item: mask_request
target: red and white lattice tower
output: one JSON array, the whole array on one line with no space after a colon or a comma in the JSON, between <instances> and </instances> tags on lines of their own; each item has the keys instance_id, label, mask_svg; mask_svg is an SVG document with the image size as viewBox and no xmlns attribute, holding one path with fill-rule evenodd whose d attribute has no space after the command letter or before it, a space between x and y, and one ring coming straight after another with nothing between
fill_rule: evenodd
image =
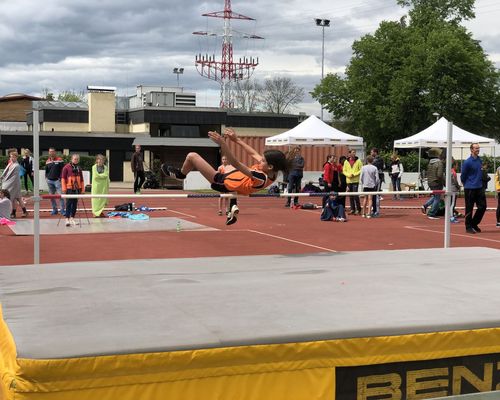
<instances>
[{"instance_id":1,"label":"red and white lattice tower","mask_svg":"<svg viewBox=\"0 0 500 400\"><path fill-rule=\"evenodd\" d=\"M254 20L253 18L233 12L231 8L231 0L225 0L225 4L224 11L214 12L202 14L204 16L224 19L224 24L222 50L222 58L220 62L216 60L215 55L201 54L196 56L195 62L198 72L203 76L221 83L221 93L220 108L234 108L233 90L232 89L233 83L239 80L249 79L258 63L258 58L248 57L240 58L238 63L233 61L233 49L231 23L231 19L248 20ZM194 35L215 36L214 34L207 32L193 32ZM244 35L245 38L252 39L264 39L255 35Z\"/></svg>"}]
</instances>

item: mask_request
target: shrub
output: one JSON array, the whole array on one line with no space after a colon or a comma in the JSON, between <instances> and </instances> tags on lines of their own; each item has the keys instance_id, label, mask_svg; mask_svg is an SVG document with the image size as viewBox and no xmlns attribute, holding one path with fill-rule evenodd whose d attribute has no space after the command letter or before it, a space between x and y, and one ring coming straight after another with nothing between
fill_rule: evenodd
<instances>
[{"instance_id":1,"label":"shrub","mask_svg":"<svg viewBox=\"0 0 500 400\"><path fill-rule=\"evenodd\" d=\"M405 172L418 172L418 168L419 156L418 152L412 151L405 154L398 154L399 159L403 166ZM383 159L386 166L386 169L390 171L391 159L393 152L391 151L389 152L381 152L381 156ZM420 162L421 162L420 167L421 171L426 169L428 164L428 160L422 157Z\"/></svg>"},{"instance_id":2,"label":"shrub","mask_svg":"<svg viewBox=\"0 0 500 400\"><path fill-rule=\"evenodd\" d=\"M80 160L79 164L82 169L83 170L87 171L91 171L92 167L95 163L95 157L93 156L80 156ZM48 156L41 156L39 162L39 166L41 170L45 169L46 159L47 161ZM69 163L71 159L71 156L67 155L62 155L61 157L65 163Z\"/></svg>"},{"instance_id":3,"label":"shrub","mask_svg":"<svg viewBox=\"0 0 500 400\"><path fill-rule=\"evenodd\" d=\"M8 165L7 164L9 157L7 156L1 156L0 154L0 170L6 169L4 168Z\"/></svg>"},{"instance_id":4,"label":"shrub","mask_svg":"<svg viewBox=\"0 0 500 400\"><path fill-rule=\"evenodd\" d=\"M162 177L160 169L162 162L160 159L156 159L156 157L153 161L152 172L154 173L160 183L162 181Z\"/></svg>"}]
</instances>

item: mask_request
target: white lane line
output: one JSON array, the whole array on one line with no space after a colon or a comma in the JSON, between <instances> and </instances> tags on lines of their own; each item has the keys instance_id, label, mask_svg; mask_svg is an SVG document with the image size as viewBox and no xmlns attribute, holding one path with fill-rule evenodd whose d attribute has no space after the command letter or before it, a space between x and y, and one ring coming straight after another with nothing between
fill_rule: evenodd
<instances>
[{"instance_id":1,"label":"white lane line","mask_svg":"<svg viewBox=\"0 0 500 400\"><path fill-rule=\"evenodd\" d=\"M339 252L338 251L331 249L322 247L299 241L298 241L283 237L262 232L253 230L247 230L250 232L265 236L271 237L282 240L310 247L329 252L335 253Z\"/></svg>"},{"instance_id":2,"label":"white lane line","mask_svg":"<svg viewBox=\"0 0 500 400\"><path fill-rule=\"evenodd\" d=\"M198 217L188 214L177 211L171 210L172 209L167 209L168 212L170 212L178 214L192 218L196 218L195 219Z\"/></svg>"},{"instance_id":3,"label":"white lane line","mask_svg":"<svg viewBox=\"0 0 500 400\"><path fill-rule=\"evenodd\" d=\"M498 243L500 243L500 240L497 240L481 237L481 234L462 234L452 233L450 234L454 236L465 237L471 239L487 241ZM409 229L422 231L426 232L435 233L443 235L444 233L443 231L439 231L421 228L419 227L409 226L405 226L405 228Z\"/></svg>"}]
</instances>

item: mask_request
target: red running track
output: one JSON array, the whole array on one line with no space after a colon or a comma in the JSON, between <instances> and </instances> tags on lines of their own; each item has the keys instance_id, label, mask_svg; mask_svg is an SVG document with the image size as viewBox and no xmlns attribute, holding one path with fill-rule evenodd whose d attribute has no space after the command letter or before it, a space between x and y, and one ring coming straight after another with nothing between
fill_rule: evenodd
<instances>
[{"instance_id":1,"label":"red running track","mask_svg":"<svg viewBox=\"0 0 500 400\"><path fill-rule=\"evenodd\" d=\"M168 207L168 211L157 211L150 214L152 218L162 216L177 217L218 229L217 231L201 232L197 231L118 233L99 234L41 235L41 263L127 259L197 257L269 254L297 254L323 252L428 248L443 247L444 220L429 220L417 209L403 208L420 206L426 198L397 201L385 199L381 205L401 208L382 209L382 217L374 219L365 219L360 216L352 216L347 223L323 222L319 220L320 210L292 210L284 207L284 199L243 198L239 200L240 210L239 222L231 226L225 226L225 218L217 215L217 199L149 199L145 201L135 200L136 205L146 205L150 207ZM488 211L481 224L482 233L474 235L466 234L462 218L460 224L452 224L451 247L490 247L500 249L500 230L495 227L495 211ZM2 226L0 230L0 265L30 264L33 259L33 236L15 236L8 227ZM123 203L125 199L113 199L110 204ZM496 199L489 199L489 207L495 207ZM315 202L321 204L320 198L307 198ZM42 218L59 218L42 213ZM42 208L50 207L48 201L42 203ZM459 206L463 205L463 199L459 199Z\"/></svg>"}]
</instances>

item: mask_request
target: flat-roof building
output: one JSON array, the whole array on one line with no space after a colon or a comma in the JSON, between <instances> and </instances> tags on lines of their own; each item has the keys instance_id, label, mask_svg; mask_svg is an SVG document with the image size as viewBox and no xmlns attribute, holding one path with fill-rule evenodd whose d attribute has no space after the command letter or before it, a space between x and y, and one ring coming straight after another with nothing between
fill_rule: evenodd
<instances>
[{"instance_id":1,"label":"flat-roof building","mask_svg":"<svg viewBox=\"0 0 500 400\"><path fill-rule=\"evenodd\" d=\"M217 165L220 160L219 147L207 137L210 130L221 131L228 126L234 127L241 137L255 138L263 148L264 138L289 130L298 124L303 116L262 113L251 114L211 107L196 107L196 94L184 92L181 88L142 85L137 87L136 95L128 97L117 97L111 88L89 86L87 102L72 102L50 101L25 95L18 97L0 98L0 123L13 121L4 119L2 109L15 109L24 119L16 130L0 129L0 149L4 155L5 150L12 147L19 148L33 148L32 133L33 118L31 108L39 109L40 137L40 150L45 153L51 146L64 153L77 152L83 155L105 154L108 158L111 181L133 181L129 163L134 144L140 144L145 152L145 161L151 168L155 158L176 165L180 164L188 152L197 151L213 165Z\"/></svg>"}]
</instances>

